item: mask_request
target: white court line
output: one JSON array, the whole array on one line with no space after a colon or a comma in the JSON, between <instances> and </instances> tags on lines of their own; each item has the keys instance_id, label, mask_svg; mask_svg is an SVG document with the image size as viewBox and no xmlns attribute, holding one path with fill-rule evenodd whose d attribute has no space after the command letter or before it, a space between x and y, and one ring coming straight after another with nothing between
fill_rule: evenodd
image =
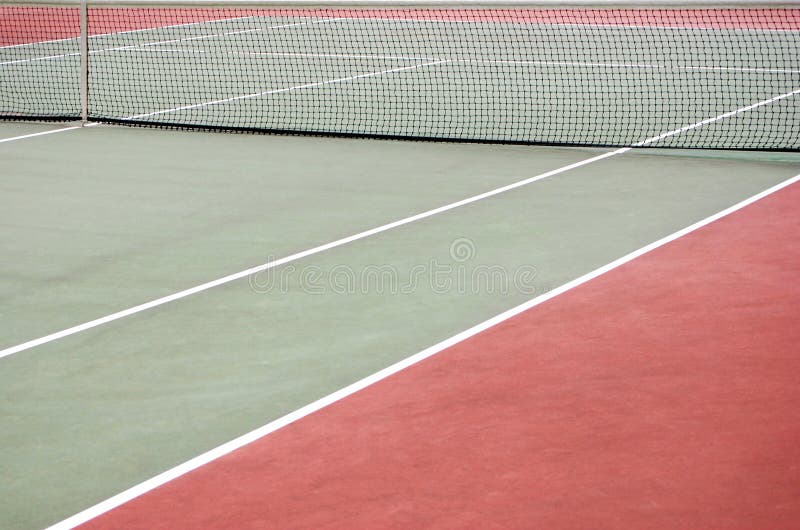
<instances>
[{"instance_id":1,"label":"white court line","mask_svg":"<svg viewBox=\"0 0 800 530\"><path fill-rule=\"evenodd\" d=\"M0 350L0 359L95 327L163 305L254 274L360 240L476 202L576 168L625 152L632 148L622 148L568 165L455 202L383 225L257 266L142 304L51 334L15 346Z\"/></svg>"},{"instance_id":2,"label":"white court line","mask_svg":"<svg viewBox=\"0 0 800 530\"><path fill-rule=\"evenodd\" d=\"M651 64L587 62L567 61L558 61L486 59L448 59L428 57L416 57L385 55L311 53L283 52L224 51L184 48L143 48L147 46L166 44L166 42L125 47L111 48L103 51L116 51L121 50L139 52L161 52L195 54L212 54L242 56L263 56L313 58L333 58L389 60L428 61L441 61L454 63L547 66L602 67L606 68L653 69L681 71L693 70L706 71L721 71L767 73L800 73L800 69L762 68L752 67L694 66Z\"/></svg>"},{"instance_id":3,"label":"white court line","mask_svg":"<svg viewBox=\"0 0 800 530\"><path fill-rule=\"evenodd\" d=\"M408 56L386 55L354 54L320 53L282 52L262 52L240 51L231 51L219 52L216 50L177 48L165 48L160 46L157 48L143 48L126 50L126 51L143 52L158 52L187 53L230 55L284 57L311 58L333 58L356 59L385 60L412 61L426 61L463 62L459 60L440 59L427 57L414 57Z\"/></svg>"},{"instance_id":4,"label":"white court line","mask_svg":"<svg viewBox=\"0 0 800 530\"><path fill-rule=\"evenodd\" d=\"M710 224L799 181L800 174L715 214L660 239L577 278L549 292L502 313L343 388L267 424L217 447L136 485L114 496L51 526L46 530L68 530L91 520L138 497L268 435L301 419L439 353L499 324L590 281L654 250Z\"/></svg>"},{"instance_id":5,"label":"white court line","mask_svg":"<svg viewBox=\"0 0 800 530\"><path fill-rule=\"evenodd\" d=\"M69 127L51 130L35 133L28 134L19 136L0 139L0 143L8 142L30 138L72 130L80 129L82 127L78 125L79 126L71 126Z\"/></svg>"},{"instance_id":6,"label":"white court line","mask_svg":"<svg viewBox=\"0 0 800 530\"><path fill-rule=\"evenodd\" d=\"M293 91L307 88L311 88L331 84L338 83L403 71L411 70L434 65L441 64L448 61L436 61L384 70L340 78L276 89L205 102L173 108L138 115L124 118L126 120L135 120L143 118L197 108L221 104L239 100L256 98L268 95Z\"/></svg>"},{"instance_id":7,"label":"white court line","mask_svg":"<svg viewBox=\"0 0 800 530\"><path fill-rule=\"evenodd\" d=\"M537 26L548 26L578 28L582 28L586 27L594 29L613 29L624 30L628 29L643 30L677 31L700 32L712 32L733 33L737 32L754 33L795 33L800 32L800 28L796 29L763 28L707 27L677 26L643 25L603 24L580 24L560 23L548 24L544 23Z\"/></svg>"},{"instance_id":8,"label":"white court line","mask_svg":"<svg viewBox=\"0 0 800 530\"><path fill-rule=\"evenodd\" d=\"M565 61L543 61L539 60L533 61L523 60L457 59L452 62L505 64L545 66L566 66L644 69L683 70L710 70L770 73L800 73L800 70L796 69L741 67L701 66L675 65L654 64L646 63L615 63L593 62Z\"/></svg>"},{"instance_id":9,"label":"white court line","mask_svg":"<svg viewBox=\"0 0 800 530\"><path fill-rule=\"evenodd\" d=\"M756 72L761 73L800 73L800 69L763 68L751 67L696 66L691 66L638 63L613 63L591 62L563 61L541 61L507 60L459 59L451 62L480 63L548 66L604 67L611 68L648 69L675 70L679 71L690 70L714 71Z\"/></svg>"},{"instance_id":10,"label":"white court line","mask_svg":"<svg viewBox=\"0 0 800 530\"><path fill-rule=\"evenodd\" d=\"M534 182L630 151L634 147L625 147L568 165L504 186L396 221L272 261L163 297L32 340L0 350L0 358L5 357L121 319L204 291L288 263L388 231L457 208L525 186ZM649 145L661 139L717 121L799 93L800 89L711 118L641 141L636 146Z\"/></svg>"},{"instance_id":11,"label":"white court line","mask_svg":"<svg viewBox=\"0 0 800 530\"><path fill-rule=\"evenodd\" d=\"M641 147L649 145L665 138L673 136L694 129L698 128L711 123L749 111L762 106L800 94L800 88L796 90L734 110L715 117L706 119L684 127L644 140L632 145L635 147Z\"/></svg>"},{"instance_id":12,"label":"white court line","mask_svg":"<svg viewBox=\"0 0 800 530\"><path fill-rule=\"evenodd\" d=\"M59 59L74 56L79 56L81 52L74 52L70 53L46 56L40 56L32 58L11 60L11 61L0 62L0 66L3 66L19 64L29 63L48 60Z\"/></svg>"},{"instance_id":13,"label":"white court line","mask_svg":"<svg viewBox=\"0 0 800 530\"><path fill-rule=\"evenodd\" d=\"M145 28L115 32L90 35L88 39L125 34L183 27L186 27L203 24L217 23L238 20L243 20L257 17L251 16L246 16L242 17L237 17L195 22ZM39 45L78 40L79 36L66 38L32 42L12 45L0 46L0 49L6 49Z\"/></svg>"},{"instance_id":14,"label":"white court line","mask_svg":"<svg viewBox=\"0 0 800 530\"><path fill-rule=\"evenodd\" d=\"M341 20L360 22L369 21L379 21L385 23L393 23L406 24L413 23L461 25L488 25L523 26L547 29L553 27L573 28L577 29L588 28L595 30L626 30L630 29L645 30L690 31L696 34L700 32L716 32L731 33L735 32L776 33L800 33L800 28L788 29L771 28L721 27L675 26L589 23L565 23L532 21L528 22L522 21L504 21L498 22L490 20L457 20L410 18L377 18L355 17L340 17Z\"/></svg>"},{"instance_id":15,"label":"white court line","mask_svg":"<svg viewBox=\"0 0 800 530\"><path fill-rule=\"evenodd\" d=\"M122 50L134 50L144 47L175 43L225 37L274 29L279 29L291 27L324 23L331 22L338 20L334 18L327 19L311 20L304 22L293 23L243 30L187 37L129 45L97 49L88 51L90 55ZM80 56L80 51L56 55L43 56L0 62L0 66L20 64L57 59L74 56Z\"/></svg>"}]
</instances>

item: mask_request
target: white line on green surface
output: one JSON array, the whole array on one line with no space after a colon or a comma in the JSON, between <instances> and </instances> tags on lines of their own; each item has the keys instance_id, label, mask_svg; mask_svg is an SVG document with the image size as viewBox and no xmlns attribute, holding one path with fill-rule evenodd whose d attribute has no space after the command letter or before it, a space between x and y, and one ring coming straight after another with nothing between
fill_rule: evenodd
<instances>
[{"instance_id":1,"label":"white line on green surface","mask_svg":"<svg viewBox=\"0 0 800 530\"><path fill-rule=\"evenodd\" d=\"M542 173L538 175L467 198L358 233L235 273L123 310L10 347L0 350L0 358L5 357L133 315L254 274L363 239L491 197L525 186L532 183L630 151L633 147L624 147ZM800 93L799 89L794 91L765 100L652 137L635 144L637 146L647 146L659 140L697 128ZM69 128L52 131L48 133L74 129Z\"/></svg>"},{"instance_id":2,"label":"white line on green surface","mask_svg":"<svg viewBox=\"0 0 800 530\"><path fill-rule=\"evenodd\" d=\"M79 124L75 126L73 126L34 133L12 137L0 139L0 143L10 142L20 140L51 134L73 130L82 128Z\"/></svg>"},{"instance_id":3,"label":"white line on green surface","mask_svg":"<svg viewBox=\"0 0 800 530\"><path fill-rule=\"evenodd\" d=\"M609 152L543 173L502 187L411 216L315 247L207 282L197 286L96 319L14 346L0 350L0 358L5 357L105 324L169 303L248 276L366 238L463 206L518 188L545 178L571 170L627 151L631 148L624 148Z\"/></svg>"}]
</instances>

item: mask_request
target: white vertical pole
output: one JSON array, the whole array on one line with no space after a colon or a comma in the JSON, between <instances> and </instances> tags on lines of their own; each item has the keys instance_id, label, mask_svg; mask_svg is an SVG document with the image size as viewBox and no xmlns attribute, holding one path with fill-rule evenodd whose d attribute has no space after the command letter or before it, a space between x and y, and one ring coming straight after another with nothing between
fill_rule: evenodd
<instances>
[{"instance_id":1,"label":"white vertical pole","mask_svg":"<svg viewBox=\"0 0 800 530\"><path fill-rule=\"evenodd\" d=\"M87 0L80 0L80 37L79 41L80 51L80 88L81 110L81 116L82 124L85 125L88 121L88 95L89 87L88 83L89 65L88 20L88 15Z\"/></svg>"}]
</instances>

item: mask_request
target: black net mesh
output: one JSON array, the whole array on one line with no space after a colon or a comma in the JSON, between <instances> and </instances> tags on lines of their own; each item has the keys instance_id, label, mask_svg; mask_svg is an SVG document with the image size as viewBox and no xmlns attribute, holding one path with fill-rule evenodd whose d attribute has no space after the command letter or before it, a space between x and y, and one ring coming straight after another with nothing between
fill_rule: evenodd
<instances>
[{"instance_id":1,"label":"black net mesh","mask_svg":"<svg viewBox=\"0 0 800 530\"><path fill-rule=\"evenodd\" d=\"M151 8L89 8L89 115L91 120L172 126L446 140L570 145L639 146L800 150L800 10L776 9L563 9L464 10L450 9L263 9ZM62 118L79 116L79 9L0 6L0 117Z\"/></svg>"}]
</instances>

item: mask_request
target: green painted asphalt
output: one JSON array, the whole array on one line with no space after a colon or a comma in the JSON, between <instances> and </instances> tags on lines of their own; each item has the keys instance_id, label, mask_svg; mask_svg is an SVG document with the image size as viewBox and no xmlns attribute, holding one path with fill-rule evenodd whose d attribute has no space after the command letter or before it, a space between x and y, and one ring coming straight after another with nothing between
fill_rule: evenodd
<instances>
[{"instance_id":1,"label":"green painted asphalt","mask_svg":"<svg viewBox=\"0 0 800 530\"><path fill-rule=\"evenodd\" d=\"M8 121L10 122L0 122L0 140L55 130L75 126L79 124L76 122L36 122L38 123ZM2 159L4 169L14 167L10 165L10 159L6 159L5 153ZM6 178L13 174L3 172Z\"/></svg>"},{"instance_id":2,"label":"green painted asphalt","mask_svg":"<svg viewBox=\"0 0 800 530\"><path fill-rule=\"evenodd\" d=\"M720 210L800 172L800 156L732 158L710 152L708 158L634 152L595 163L507 193L296 262L250 280L242 280L0 360L0 471L0 528L36 528L52 523L545 291ZM0 207L2 343L6 346L356 232L595 155L600 151L229 135L107 128L94 128L1 145ZM476 269L495 273L491 290ZM529 272L524 286L512 282L520 270ZM382 293L372 272L383 274Z\"/></svg>"},{"instance_id":3,"label":"green painted asphalt","mask_svg":"<svg viewBox=\"0 0 800 530\"><path fill-rule=\"evenodd\" d=\"M4 178L0 182L0 244L1 296L6 302L1 310L0 349L43 335L266 262L550 170L599 154L598 150L544 149L395 142L370 142L308 138L192 133L130 129L90 128L0 145ZM49 308L47 318L34 318L44 305Z\"/></svg>"}]
</instances>

